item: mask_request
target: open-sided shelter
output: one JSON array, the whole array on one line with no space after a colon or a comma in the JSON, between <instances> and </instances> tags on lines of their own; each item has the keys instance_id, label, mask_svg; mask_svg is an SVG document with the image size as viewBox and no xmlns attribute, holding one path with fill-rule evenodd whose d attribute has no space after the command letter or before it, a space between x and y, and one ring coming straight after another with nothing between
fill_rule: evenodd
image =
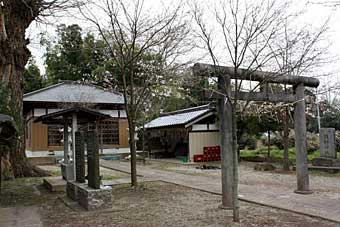
<instances>
[{"instance_id":1,"label":"open-sided shelter","mask_svg":"<svg viewBox=\"0 0 340 227\"><path fill-rule=\"evenodd\" d=\"M205 105L161 114L159 117L146 124L145 127L147 134L147 142L151 158L181 158L186 159L191 163L195 154L203 154L203 148L211 146L219 146L220 142L219 130L216 117L216 110L210 105Z\"/></svg>"}]
</instances>

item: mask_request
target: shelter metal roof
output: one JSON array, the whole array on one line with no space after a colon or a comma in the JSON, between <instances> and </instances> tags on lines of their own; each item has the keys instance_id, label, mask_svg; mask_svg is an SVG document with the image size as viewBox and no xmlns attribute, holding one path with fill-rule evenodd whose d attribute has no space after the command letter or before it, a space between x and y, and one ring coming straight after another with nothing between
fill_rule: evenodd
<instances>
[{"instance_id":1,"label":"shelter metal roof","mask_svg":"<svg viewBox=\"0 0 340 227\"><path fill-rule=\"evenodd\" d=\"M65 81L58 84L54 85L35 91L25 94L23 98L23 102L54 102L77 103L91 103L114 104L124 104L124 100L123 96L119 93L110 91L93 85L84 84L77 82Z\"/></svg>"},{"instance_id":2,"label":"shelter metal roof","mask_svg":"<svg viewBox=\"0 0 340 227\"><path fill-rule=\"evenodd\" d=\"M209 109L209 105L204 105L206 106L202 106L183 110L173 112L165 114L151 121L145 125L145 128L148 129L164 127L177 126L182 125L180 126L188 127L193 124L198 120L202 119L211 115L214 114L214 110L210 108Z\"/></svg>"}]
</instances>

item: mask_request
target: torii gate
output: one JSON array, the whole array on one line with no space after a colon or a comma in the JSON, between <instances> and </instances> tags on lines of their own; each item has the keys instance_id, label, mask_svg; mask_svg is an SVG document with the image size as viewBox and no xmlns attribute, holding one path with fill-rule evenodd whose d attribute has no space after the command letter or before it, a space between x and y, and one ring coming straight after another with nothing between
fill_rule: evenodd
<instances>
[{"instance_id":1,"label":"torii gate","mask_svg":"<svg viewBox=\"0 0 340 227\"><path fill-rule=\"evenodd\" d=\"M296 159L297 189L293 192L303 194L308 194L312 193L309 186L309 178L307 160L306 120L304 93L305 87L317 87L319 84L319 80L315 78L290 75L258 71L249 71L242 69L238 69L237 73L234 72L234 68L230 67L217 66L206 64L196 63L193 67L193 71L195 75L206 75L218 77L218 85L220 94L224 94L220 99L219 113L220 121L221 142L222 160L222 207L232 207L232 203L233 193L232 189L233 171L232 124L232 114L231 103L226 100L234 95L231 90L230 80L235 79L252 81L256 81L264 84L264 91L256 92L237 92L239 100L255 101L276 102L295 103L294 120ZM267 85L271 83L293 85L294 90L293 94L279 93L273 94L269 94Z\"/></svg>"}]
</instances>

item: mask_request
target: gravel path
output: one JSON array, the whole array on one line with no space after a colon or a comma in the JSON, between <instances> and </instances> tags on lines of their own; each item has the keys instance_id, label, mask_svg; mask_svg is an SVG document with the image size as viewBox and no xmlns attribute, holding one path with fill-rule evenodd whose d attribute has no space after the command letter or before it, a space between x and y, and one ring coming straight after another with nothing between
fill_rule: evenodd
<instances>
[{"instance_id":1,"label":"gravel path","mask_svg":"<svg viewBox=\"0 0 340 227\"><path fill-rule=\"evenodd\" d=\"M289 190L294 190L296 187L296 177L295 172L286 172L284 173L276 171L272 172L254 171L253 166L255 165L252 163L241 162L239 169L239 180L240 184L248 185L250 186L254 185L264 187L278 187L283 188ZM340 174L334 174L320 173L310 172L310 186L314 193L323 197L339 200L340 204ZM168 166L168 167L162 169L169 171L174 171L180 173L191 175L195 175L212 177L221 178L220 170L203 170L197 169L193 166L177 165ZM155 168L159 168L159 164L153 164L152 167Z\"/></svg>"}]
</instances>

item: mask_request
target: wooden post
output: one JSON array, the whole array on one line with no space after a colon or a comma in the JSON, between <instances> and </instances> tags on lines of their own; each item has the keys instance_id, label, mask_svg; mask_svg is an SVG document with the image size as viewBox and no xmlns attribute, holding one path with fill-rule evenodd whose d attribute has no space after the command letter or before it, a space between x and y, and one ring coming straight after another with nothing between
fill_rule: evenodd
<instances>
[{"instance_id":1,"label":"wooden post","mask_svg":"<svg viewBox=\"0 0 340 227\"><path fill-rule=\"evenodd\" d=\"M75 154L75 132L78 130L77 125L77 114L75 113L73 113L72 118L72 153L73 163L73 167L74 179L76 179L76 167L75 163L76 159Z\"/></svg>"},{"instance_id":2,"label":"wooden post","mask_svg":"<svg viewBox=\"0 0 340 227\"><path fill-rule=\"evenodd\" d=\"M100 147L101 153L103 156L103 132L102 125L103 127L102 121L98 121L97 124L99 124L100 132Z\"/></svg>"},{"instance_id":3,"label":"wooden post","mask_svg":"<svg viewBox=\"0 0 340 227\"><path fill-rule=\"evenodd\" d=\"M298 101L295 105L294 116L295 143L296 155L296 163L297 185L297 189L294 193L307 194L313 193L312 192L309 187L309 178L307 160L307 154L306 121L305 107L304 92L305 87L302 82L295 87L295 91L296 97Z\"/></svg>"},{"instance_id":4,"label":"wooden post","mask_svg":"<svg viewBox=\"0 0 340 227\"><path fill-rule=\"evenodd\" d=\"M232 209L233 203L233 194L232 190L233 180L233 165L232 126L232 109L230 101L228 98L227 94L230 95L230 78L228 77L220 76L218 80L219 90L223 95L219 100L219 112L220 120L221 142L221 156L222 160L221 164L222 186L222 203L219 207L223 209Z\"/></svg>"},{"instance_id":5,"label":"wooden post","mask_svg":"<svg viewBox=\"0 0 340 227\"><path fill-rule=\"evenodd\" d=\"M69 163L68 150L69 143L68 139L69 141L68 134L68 125L66 121L66 119L64 125L64 130L63 135L64 133L63 137L64 135L64 161L65 165L67 163Z\"/></svg>"}]
</instances>

